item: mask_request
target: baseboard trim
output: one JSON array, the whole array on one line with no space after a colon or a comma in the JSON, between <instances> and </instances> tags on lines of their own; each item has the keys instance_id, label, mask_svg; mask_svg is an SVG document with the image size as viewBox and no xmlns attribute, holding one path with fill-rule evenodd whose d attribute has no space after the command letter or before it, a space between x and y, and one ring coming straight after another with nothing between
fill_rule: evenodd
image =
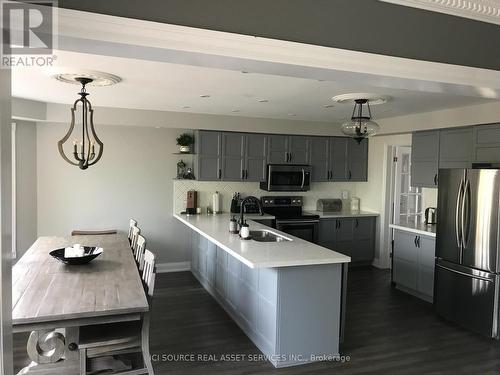
<instances>
[{"instance_id":1,"label":"baseboard trim","mask_svg":"<svg viewBox=\"0 0 500 375\"><path fill-rule=\"evenodd\" d=\"M157 273L165 273L174 272L189 271L191 268L191 263L190 261L187 261L183 262L176 262L162 263L158 263L156 266Z\"/></svg>"}]
</instances>

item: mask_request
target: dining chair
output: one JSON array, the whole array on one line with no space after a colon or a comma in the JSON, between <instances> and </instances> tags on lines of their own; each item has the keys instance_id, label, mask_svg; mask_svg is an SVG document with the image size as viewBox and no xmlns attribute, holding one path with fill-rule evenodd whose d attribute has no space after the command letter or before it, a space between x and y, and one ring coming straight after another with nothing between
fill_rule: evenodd
<instances>
[{"instance_id":1,"label":"dining chair","mask_svg":"<svg viewBox=\"0 0 500 375\"><path fill-rule=\"evenodd\" d=\"M108 235L117 234L117 230L113 229L114 230L93 230L95 231L89 230L91 231L85 230L74 230L71 232L71 236L84 235Z\"/></svg>"},{"instance_id":2,"label":"dining chair","mask_svg":"<svg viewBox=\"0 0 500 375\"><path fill-rule=\"evenodd\" d=\"M137 265L140 271L143 269L144 255L146 248L146 240L142 235L138 235L136 247L134 251L134 255L136 262Z\"/></svg>"},{"instance_id":3,"label":"dining chair","mask_svg":"<svg viewBox=\"0 0 500 375\"><path fill-rule=\"evenodd\" d=\"M149 340L150 320L156 274L156 257L150 250L144 250L144 271L142 274L142 279L148 300L149 306L149 311L143 314L140 322L117 323L89 326L85 326L80 329L79 343L78 346L80 354L80 375L87 375L87 360L103 357L136 353L142 353L143 363L143 367L138 369L129 369L124 371L113 373L123 375L136 375L143 374L154 375L149 348Z\"/></svg>"},{"instance_id":4,"label":"dining chair","mask_svg":"<svg viewBox=\"0 0 500 375\"><path fill-rule=\"evenodd\" d=\"M140 235L141 231L139 227L135 226L132 229L132 237L130 246L135 254L135 248L136 250L138 236Z\"/></svg>"},{"instance_id":5,"label":"dining chair","mask_svg":"<svg viewBox=\"0 0 500 375\"><path fill-rule=\"evenodd\" d=\"M137 227L137 221L133 219L130 219L129 224L128 236L129 242L131 245L132 237L132 229L135 227Z\"/></svg>"}]
</instances>

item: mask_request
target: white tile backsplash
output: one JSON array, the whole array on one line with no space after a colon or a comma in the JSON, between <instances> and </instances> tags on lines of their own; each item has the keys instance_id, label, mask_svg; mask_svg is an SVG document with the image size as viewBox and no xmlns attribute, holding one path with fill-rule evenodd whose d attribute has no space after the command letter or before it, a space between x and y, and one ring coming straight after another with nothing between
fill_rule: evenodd
<instances>
[{"instance_id":1,"label":"white tile backsplash","mask_svg":"<svg viewBox=\"0 0 500 375\"><path fill-rule=\"evenodd\" d=\"M342 182L323 182L311 183L311 190L307 192L297 192L293 193L281 192L267 192L259 188L259 183L253 182L232 182L220 181L214 182L190 180L173 180L174 187L173 192L174 206L173 204L174 213L178 213L185 210L186 202L186 195L188 190L196 190L198 193L198 205L202 210L202 212L206 212L207 206L211 204L212 195L215 191L219 191L222 211L229 212L231 200L234 192L240 192L243 197L250 195L258 197L266 195L295 195L304 197L304 210L316 210L316 201L321 198L341 198L342 191L349 191L349 197L356 196L356 183Z\"/></svg>"}]
</instances>

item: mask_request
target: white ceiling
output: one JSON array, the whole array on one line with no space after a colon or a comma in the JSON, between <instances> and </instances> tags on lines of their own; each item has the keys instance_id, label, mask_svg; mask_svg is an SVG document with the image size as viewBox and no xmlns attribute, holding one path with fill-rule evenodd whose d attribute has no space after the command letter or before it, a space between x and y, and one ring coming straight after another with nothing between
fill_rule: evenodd
<instances>
[{"instance_id":1,"label":"white ceiling","mask_svg":"<svg viewBox=\"0 0 500 375\"><path fill-rule=\"evenodd\" d=\"M114 86L89 88L90 99L94 107L100 106L170 111L300 120L340 122L351 114L352 105L332 103L331 96L352 92L367 92L393 97L388 103L371 108L375 119L384 118L480 103L489 100L472 97L416 91L381 88L365 85L361 82L344 82L322 81L283 76L226 70L187 65L86 54L56 50L57 66L53 68L13 68L12 74L13 80L12 91L14 96L41 101L70 104L77 98L78 86L62 83L51 78L51 74L56 73L63 68L74 68L75 72L84 69L103 71L120 76L123 81ZM200 95L211 95L206 99ZM331 108L324 107L332 104Z\"/></svg>"}]
</instances>

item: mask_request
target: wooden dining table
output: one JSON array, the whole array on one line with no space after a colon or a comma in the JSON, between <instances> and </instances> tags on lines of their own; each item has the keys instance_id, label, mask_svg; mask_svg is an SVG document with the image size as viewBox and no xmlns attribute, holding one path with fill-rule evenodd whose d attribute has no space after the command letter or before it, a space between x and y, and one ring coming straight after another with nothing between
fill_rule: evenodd
<instances>
[{"instance_id":1,"label":"wooden dining table","mask_svg":"<svg viewBox=\"0 0 500 375\"><path fill-rule=\"evenodd\" d=\"M68 375L79 374L80 368L78 344L80 326L140 320L142 314L150 309L126 234L109 235L76 236L66 237L40 237L20 259L14 266L12 274L13 298L12 323L14 332L31 332L27 344L27 352L32 361L30 365L21 370L18 374L63 374ZM103 253L87 265L66 265L49 255L50 250L70 246L76 243L87 246L98 246L103 248Z\"/></svg>"}]
</instances>

